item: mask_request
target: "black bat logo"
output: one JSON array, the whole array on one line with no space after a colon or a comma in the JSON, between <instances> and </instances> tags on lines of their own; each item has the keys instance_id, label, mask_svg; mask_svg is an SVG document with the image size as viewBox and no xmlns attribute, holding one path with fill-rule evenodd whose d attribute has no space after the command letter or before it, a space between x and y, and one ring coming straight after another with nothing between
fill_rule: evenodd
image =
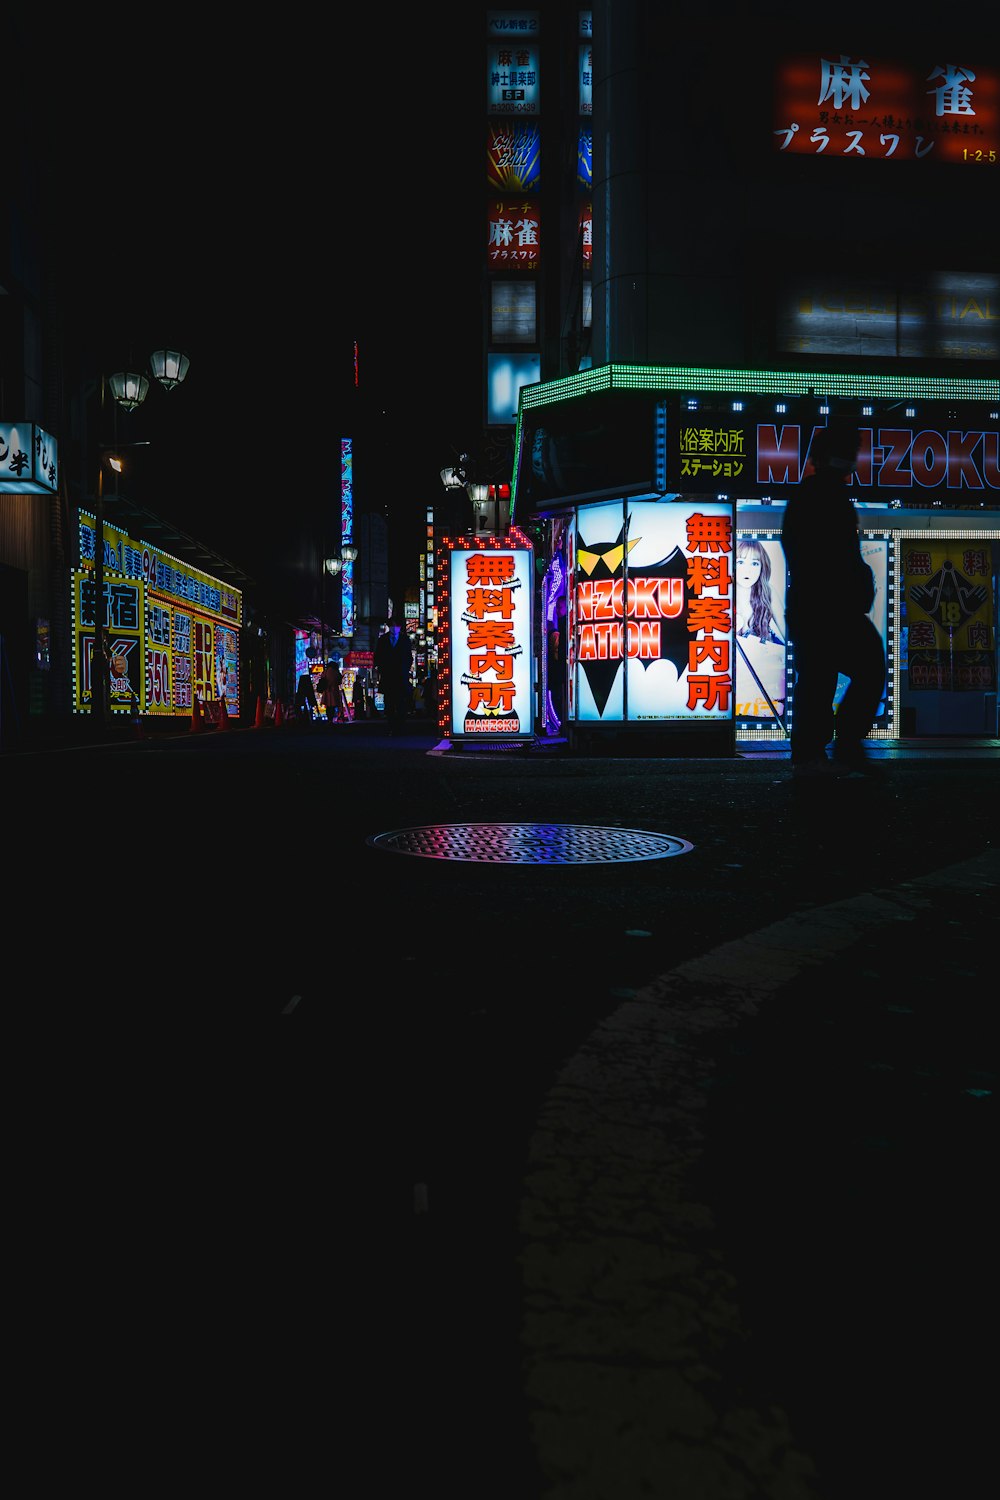
<instances>
[{"instance_id":1,"label":"black bat logo","mask_svg":"<svg viewBox=\"0 0 1000 1500\"><path fill-rule=\"evenodd\" d=\"M655 660L670 660L679 676L688 664L689 644L687 592L687 558L680 548L676 546L668 556L651 565L628 568L629 580L681 579L684 592L684 605L677 617L660 619L660 651ZM587 543L580 539L577 549L577 570L591 580L623 578L626 550L630 553L641 538L627 539L627 522L613 542ZM581 663L599 712L602 716L617 676L623 665L622 658L607 660L585 660ZM651 665L651 660L642 660L644 669Z\"/></svg>"}]
</instances>

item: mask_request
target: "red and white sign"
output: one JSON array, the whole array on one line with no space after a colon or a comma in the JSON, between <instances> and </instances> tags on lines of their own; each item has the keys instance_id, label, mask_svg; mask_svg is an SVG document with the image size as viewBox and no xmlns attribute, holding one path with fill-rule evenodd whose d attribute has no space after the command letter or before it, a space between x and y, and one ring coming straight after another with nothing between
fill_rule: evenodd
<instances>
[{"instance_id":1,"label":"red and white sign","mask_svg":"<svg viewBox=\"0 0 1000 1500\"><path fill-rule=\"evenodd\" d=\"M443 602L443 627L439 644L439 660L443 662L450 699L449 735L478 740L532 738L534 730L532 663L532 547L516 528L503 537L447 539L448 585Z\"/></svg>"}]
</instances>

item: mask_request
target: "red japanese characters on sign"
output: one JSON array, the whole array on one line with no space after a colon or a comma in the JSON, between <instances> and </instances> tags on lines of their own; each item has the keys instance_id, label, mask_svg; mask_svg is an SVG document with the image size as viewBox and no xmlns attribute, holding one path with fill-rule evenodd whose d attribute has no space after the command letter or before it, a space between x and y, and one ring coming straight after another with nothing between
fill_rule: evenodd
<instances>
[{"instance_id":1,"label":"red japanese characters on sign","mask_svg":"<svg viewBox=\"0 0 1000 1500\"><path fill-rule=\"evenodd\" d=\"M688 563L688 585L690 596L688 610L688 709L700 706L729 711L732 688L730 645L732 625L731 597L732 581L729 562L732 551L732 520L730 515L710 516L695 511L687 520L687 551L692 554Z\"/></svg>"},{"instance_id":2,"label":"red japanese characters on sign","mask_svg":"<svg viewBox=\"0 0 1000 1500\"><path fill-rule=\"evenodd\" d=\"M645 722L731 717L733 700L732 658L734 509L732 501L695 502L679 497L671 502L637 501L600 503L579 508L570 614L571 657L579 668L576 718L583 720Z\"/></svg>"},{"instance_id":3,"label":"red japanese characters on sign","mask_svg":"<svg viewBox=\"0 0 1000 1500\"><path fill-rule=\"evenodd\" d=\"M450 550L450 584L444 596L447 611L448 671L451 698L450 733L479 738L489 736L517 737L533 733L531 650L531 546L505 545L502 540L491 545Z\"/></svg>"}]
</instances>

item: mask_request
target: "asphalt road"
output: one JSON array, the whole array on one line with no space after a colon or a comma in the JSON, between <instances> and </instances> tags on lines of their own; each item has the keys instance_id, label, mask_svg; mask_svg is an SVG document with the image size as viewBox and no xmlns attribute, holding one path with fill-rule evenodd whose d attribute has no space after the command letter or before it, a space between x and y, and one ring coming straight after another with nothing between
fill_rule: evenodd
<instances>
[{"instance_id":1,"label":"asphalt road","mask_svg":"<svg viewBox=\"0 0 1000 1500\"><path fill-rule=\"evenodd\" d=\"M243 1352L254 1393L302 1437L284 1472L289 1483L316 1448L335 1367L350 1380L336 1407L354 1442L380 1453L393 1486L413 1472L443 1495L579 1497L869 1496L852 1460L875 1441L871 1494L897 1473L919 1402L882 1403L864 1349L821 1360L829 1378L810 1377L802 1345L818 1283L851 1263L851 1228L881 1211L878 1286L890 1282L891 1249L927 1239L920 1188L929 1181L953 1218L985 1158L980 1122L954 1121L963 1170L927 1140L931 1118L899 1081L948 1056L936 1124L995 1087L984 1021L997 955L997 903L986 890L934 885L935 874L995 852L1000 814L996 755L894 756L876 782L794 783L782 759L697 760L441 751L426 732L395 742L360 724L339 730L239 730L3 759L17 874L10 900L12 940L35 957L10 1005L45 1081L34 1146L89 1224L99 1202L147 1266L161 1263L166 1219L171 1316L189 1324L177 1287L217 1288L210 1345ZM761 930L783 933L780 984L725 973L725 997L686 1054L715 1085L697 1098L698 1154L684 1174L712 1204L711 1274L690 1272L701 1294L726 1266L726 1314L769 1333L723 1350L705 1330L698 1354L740 1440L692 1422L680 1476L634 1382L658 1346L603 1357L585 1345L593 1296L559 1311L568 1286L538 1283L539 1206L594 1125L594 1088L608 1086L607 1046L632 1016L649 1027L650 1119L670 1092L660 1053L677 982L708 994L720 953L747 955ZM536 823L607 830L612 850L630 849L629 833L669 835L682 846L667 857L514 864L481 831ZM844 1182L837 1142L891 1136L886 1109L904 1144ZM445 827L455 841L448 859L385 848L387 834ZM974 1212L966 1225L961 1321L975 1319L982 1270ZM853 1272L824 1303L824 1348L834 1328L871 1280ZM841 945L813 964L787 933L824 931L834 911ZM830 1403L848 1389L863 1411L846 1444ZM867 1096L883 1041L898 1098ZM619 1288L614 1325L657 1323L660 1295L637 1317ZM921 892L914 920L884 922L879 903ZM949 1280L920 1293L939 1320L961 1258L946 1256ZM643 1153L632 1118L622 1125L621 1174ZM263 1016L283 1017L267 1053L246 1036ZM553 1356L561 1338L582 1340L572 1379ZM975 1453L975 1435L953 1418L943 1446ZM885 1326L901 1329L917 1288L911 1275ZM643 1043L622 1098L643 1099ZM917 1019L905 1043L891 1026L917 999ZM772 1394L747 1419L746 1389L755 1383ZM657 1197L666 1171L636 1186L639 1202ZM835 1181L840 1229L821 1232ZM939 1352L969 1364L973 1339ZM694 1035L683 1006L669 1035ZM630 1369L628 1392L616 1394L612 1369Z\"/></svg>"}]
</instances>

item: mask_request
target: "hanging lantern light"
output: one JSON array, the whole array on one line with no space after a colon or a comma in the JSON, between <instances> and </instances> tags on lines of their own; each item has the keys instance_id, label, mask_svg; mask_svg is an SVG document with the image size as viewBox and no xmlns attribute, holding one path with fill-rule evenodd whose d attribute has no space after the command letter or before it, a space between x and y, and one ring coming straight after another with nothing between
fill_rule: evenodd
<instances>
[{"instance_id":1,"label":"hanging lantern light","mask_svg":"<svg viewBox=\"0 0 1000 1500\"><path fill-rule=\"evenodd\" d=\"M167 390L171 390L184 381L191 361L183 352L169 349L161 349L153 352L150 357L150 368L157 381Z\"/></svg>"},{"instance_id":2,"label":"hanging lantern light","mask_svg":"<svg viewBox=\"0 0 1000 1500\"><path fill-rule=\"evenodd\" d=\"M326 559L325 564L326 569L331 575L335 576L340 573L342 566L342 559L339 557L331 557Z\"/></svg>"},{"instance_id":3,"label":"hanging lantern light","mask_svg":"<svg viewBox=\"0 0 1000 1500\"><path fill-rule=\"evenodd\" d=\"M145 375L130 371L115 373L109 377L109 382L114 398L125 411L132 412L145 400L149 387L149 381Z\"/></svg>"},{"instance_id":4,"label":"hanging lantern light","mask_svg":"<svg viewBox=\"0 0 1000 1500\"><path fill-rule=\"evenodd\" d=\"M341 555L344 562L352 563L357 559L358 553L358 548L349 540L341 544Z\"/></svg>"}]
</instances>

